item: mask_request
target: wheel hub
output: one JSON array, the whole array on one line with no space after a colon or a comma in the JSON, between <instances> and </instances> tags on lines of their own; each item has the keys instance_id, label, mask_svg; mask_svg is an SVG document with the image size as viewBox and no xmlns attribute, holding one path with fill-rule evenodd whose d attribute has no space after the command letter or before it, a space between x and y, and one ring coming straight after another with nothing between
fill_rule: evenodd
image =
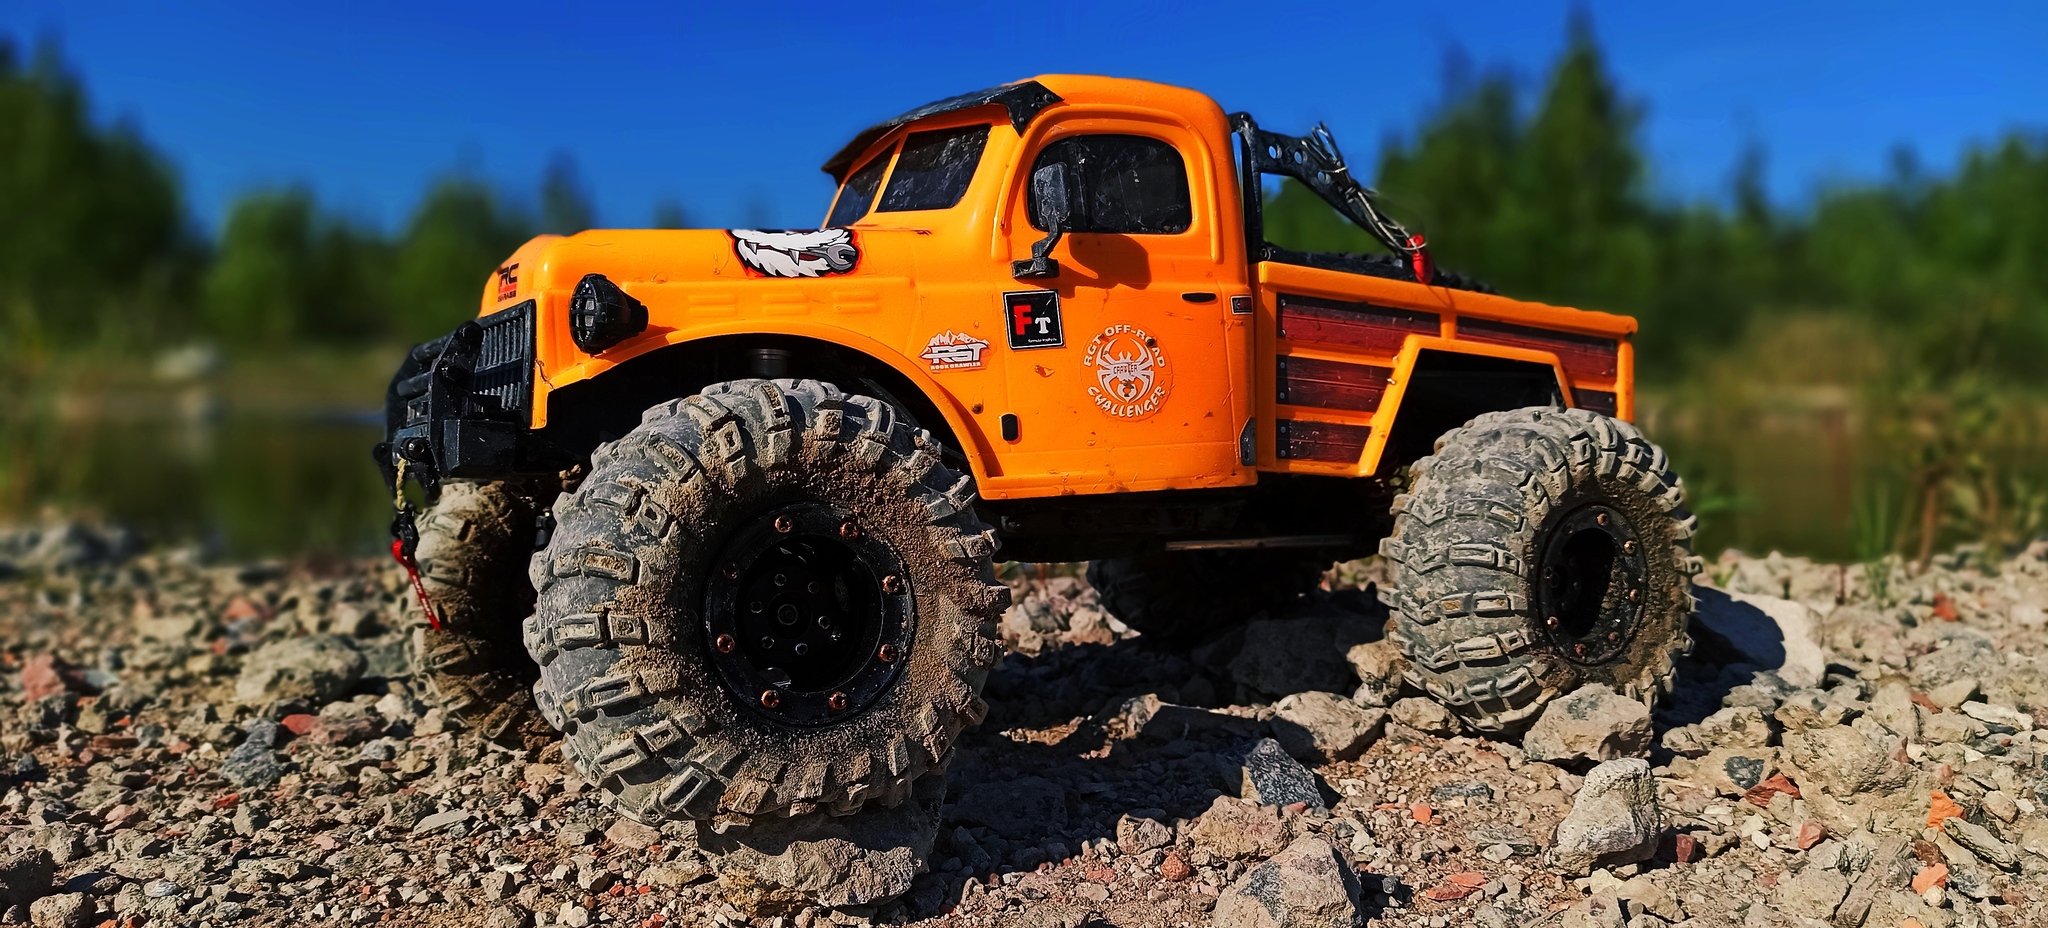
<instances>
[{"instance_id":1,"label":"wheel hub","mask_svg":"<svg viewBox=\"0 0 2048 928\"><path fill-rule=\"evenodd\" d=\"M1563 657L1581 664L1601 664L1623 653L1634 633L1648 594L1648 564L1642 540L1626 513L1603 502L1589 502L1567 511L1548 526L1539 549L1534 587L1540 630Z\"/></svg>"},{"instance_id":2,"label":"wheel hub","mask_svg":"<svg viewBox=\"0 0 2048 928\"><path fill-rule=\"evenodd\" d=\"M909 652L916 615L906 571L893 549L859 527L851 518L819 503L802 503L773 509L746 523L726 545L707 586L705 620L710 660L738 704L773 720L796 725L817 725L843 721L872 705L895 679Z\"/></svg>"}]
</instances>

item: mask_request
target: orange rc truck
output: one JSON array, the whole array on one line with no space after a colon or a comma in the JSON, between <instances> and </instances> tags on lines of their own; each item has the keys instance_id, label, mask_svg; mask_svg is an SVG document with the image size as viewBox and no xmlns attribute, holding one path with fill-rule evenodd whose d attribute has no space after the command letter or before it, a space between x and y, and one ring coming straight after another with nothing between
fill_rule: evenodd
<instances>
[{"instance_id":1,"label":"orange rc truck","mask_svg":"<svg viewBox=\"0 0 2048 928\"><path fill-rule=\"evenodd\" d=\"M863 131L823 165L839 188L820 231L592 231L530 240L485 281L478 318L411 350L391 383L378 463L396 490L413 477L432 505L419 520L402 504L393 542L427 604L413 658L448 712L494 735L559 729L565 755L621 813L641 821L698 820L720 830L760 818L896 804L921 776L943 770L959 731L983 718L982 681L1002 652L994 625L1009 601L993 560L1080 561L1112 614L1163 647L1196 644L1311 588L1331 562L1380 552L1394 568L1391 636L1408 658L1407 679L1479 730L1515 730L1558 694L1595 681L1648 702L1667 687L1692 609L1692 519L1664 453L1630 425L1633 319L1508 299L1434 267L1423 242L1383 214L1321 127L1305 138L1274 134L1194 91L1118 78L1046 76L934 102ZM1264 175L1292 178L1386 245L1382 255L1292 252L1267 242L1261 224Z\"/></svg>"}]
</instances>

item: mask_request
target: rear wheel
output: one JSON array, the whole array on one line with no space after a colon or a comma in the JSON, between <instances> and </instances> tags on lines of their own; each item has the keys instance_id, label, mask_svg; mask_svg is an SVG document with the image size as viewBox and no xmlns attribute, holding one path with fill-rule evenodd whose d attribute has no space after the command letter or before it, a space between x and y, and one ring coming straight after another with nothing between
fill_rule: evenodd
<instances>
[{"instance_id":1,"label":"rear wheel","mask_svg":"<svg viewBox=\"0 0 2048 928\"><path fill-rule=\"evenodd\" d=\"M1287 605L1315 586L1332 560L1297 550L1165 552L1090 562L1086 576L1110 614L1155 642L1171 647L1189 647L1219 636L1264 611Z\"/></svg>"},{"instance_id":2,"label":"rear wheel","mask_svg":"<svg viewBox=\"0 0 2048 928\"><path fill-rule=\"evenodd\" d=\"M538 672L520 645L519 624L531 607L532 593L525 574L534 539L534 502L502 483L444 483L438 499L421 521L416 556L428 598L442 627L435 630L419 615L408 650L415 675L427 683L430 699L454 719L494 739L519 740L530 734L545 734L529 690Z\"/></svg>"},{"instance_id":3,"label":"rear wheel","mask_svg":"<svg viewBox=\"0 0 2048 928\"><path fill-rule=\"evenodd\" d=\"M531 564L540 599L524 630L526 646L542 669L533 693L549 722L564 732L564 753L620 812L639 821L711 820L719 827L822 810L842 814L907 798L913 780L944 769L959 731L986 715L979 690L1002 649L993 630L1010 595L992 576L993 532L974 515L972 479L940 464L940 446L880 399L844 395L828 384L798 380L748 380L712 385L700 395L650 408L634 431L596 451L588 478L556 504L557 531Z\"/></svg>"},{"instance_id":4,"label":"rear wheel","mask_svg":"<svg viewBox=\"0 0 2048 928\"><path fill-rule=\"evenodd\" d=\"M1396 528L1380 549L1395 565L1395 587L1382 595L1397 619L1389 635L1410 659L1409 679L1479 731L1513 730L1529 722L1551 698L1586 684L1600 683L1649 703L1670 689L1674 657L1688 649L1687 624L1695 609L1690 579L1701 567L1690 546L1697 520L1684 508L1684 489L1664 453L1630 424L1582 410L1545 407L1484 414L1438 440L1435 453L1412 466L1413 489L1395 500Z\"/></svg>"}]
</instances>

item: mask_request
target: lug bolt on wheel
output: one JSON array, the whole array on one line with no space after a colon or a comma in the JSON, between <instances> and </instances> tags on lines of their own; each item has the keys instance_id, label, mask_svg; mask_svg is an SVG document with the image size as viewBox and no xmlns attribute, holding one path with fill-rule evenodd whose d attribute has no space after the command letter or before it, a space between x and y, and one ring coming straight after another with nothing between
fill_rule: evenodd
<instances>
[{"instance_id":1,"label":"lug bolt on wheel","mask_svg":"<svg viewBox=\"0 0 2048 928\"><path fill-rule=\"evenodd\" d=\"M760 697L760 703L764 708L773 709L779 706L781 700L778 692L773 689L768 689L763 691Z\"/></svg>"},{"instance_id":2,"label":"lug bolt on wheel","mask_svg":"<svg viewBox=\"0 0 2048 928\"><path fill-rule=\"evenodd\" d=\"M1634 554L1637 548L1636 542L1632 540L1628 540L1623 543L1623 548L1624 552Z\"/></svg>"},{"instance_id":3,"label":"lug bolt on wheel","mask_svg":"<svg viewBox=\"0 0 2048 928\"><path fill-rule=\"evenodd\" d=\"M902 593L904 586L902 579L899 576L891 574L884 577L881 582L881 587L884 592L892 594Z\"/></svg>"},{"instance_id":4,"label":"lug bolt on wheel","mask_svg":"<svg viewBox=\"0 0 2048 928\"><path fill-rule=\"evenodd\" d=\"M858 537L860 533L859 527L851 520L846 520L841 523L838 528L838 533L840 537L850 539Z\"/></svg>"},{"instance_id":5,"label":"lug bolt on wheel","mask_svg":"<svg viewBox=\"0 0 2048 928\"><path fill-rule=\"evenodd\" d=\"M828 704L829 708L835 711L842 711L848 706L848 698L846 693L842 692L834 692L828 698Z\"/></svg>"},{"instance_id":6,"label":"lug bolt on wheel","mask_svg":"<svg viewBox=\"0 0 2048 928\"><path fill-rule=\"evenodd\" d=\"M794 521L788 514L779 515L773 520L773 525L776 531L782 533L787 533L793 530L794 526Z\"/></svg>"},{"instance_id":7,"label":"lug bolt on wheel","mask_svg":"<svg viewBox=\"0 0 2048 928\"><path fill-rule=\"evenodd\" d=\"M1609 514L1603 512L1597 514L1596 517L1597 524L1604 526L1610 524L1611 519Z\"/></svg>"},{"instance_id":8,"label":"lug bolt on wheel","mask_svg":"<svg viewBox=\"0 0 2048 928\"><path fill-rule=\"evenodd\" d=\"M732 653L736 647L736 640L732 634L721 634L715 639L714 646L719 653Z\"/></svg>"},{"instance_id":9,"label":"lug bolt on wheel","mask_svg":"<svg viewBox=\"0 0 2048 928\"><path fill-rule=\"evenodd\" d=\"M878 650L877 655L877 659L884 663L892 663L897 660L899 653L898 648L892 644L884 644Z\"/></svg>"},{"instance_id":10,"label":"lug bolt on wheel","mask_svg":"<svg viewBox=\"0 0 2048 928\"><path fill-rule=\"evenodd\" d=\"M1560 620L1555 616L1546 617L1545 623L1546 627L1554 630L1560 626Z\"/></svg>"}]
</instances>

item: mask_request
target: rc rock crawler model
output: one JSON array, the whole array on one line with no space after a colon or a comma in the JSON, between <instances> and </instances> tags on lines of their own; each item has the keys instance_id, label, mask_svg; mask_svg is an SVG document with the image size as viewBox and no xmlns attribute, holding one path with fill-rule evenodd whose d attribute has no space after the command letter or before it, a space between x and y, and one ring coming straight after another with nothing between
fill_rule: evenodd
<instances>
[{"instance_id":1,"label":"rc rock crawler model","mask_svg":"<svg viewBox=\"0 0 2048 928\"><path fill-rule=\"evenodd\" d=\"M824 165L839 187L821 231L593 231L532 239L488 278L477 319L411 351L392 383L380 462L390 483L419 482L433 506L415 530L408 506L394 527L436 610L414 653L449 710L498 735L527 731L533 714L564 734L563 752L621 812L640 821L703 820L717 827L902 800L919 777L944 769L959 731L983 718L982 680L1001 652L994 625L1009 600L992 560L1091 561L1089 576L1119 618L1167 646L1204 641L1312 586L1331 561L1381 552L1396 566L1391 633L1409 659L1408 678L1478 730L1514 729L1556 695L1595 681L1650 701L1666 686L1691 613L1692 521L1664 454L1627 422L1633 408L1631 318L1510 300L1435 268L1424 243L1381 213L1321 128L1307 137L1279 136L1189 90L1129 80L1047 76L939 101L863 131ZM1261 226L1262 175L1291 177L1385 244L1386 255L1298 253L1268 243Z\"/></svg>"}]
</instances>

